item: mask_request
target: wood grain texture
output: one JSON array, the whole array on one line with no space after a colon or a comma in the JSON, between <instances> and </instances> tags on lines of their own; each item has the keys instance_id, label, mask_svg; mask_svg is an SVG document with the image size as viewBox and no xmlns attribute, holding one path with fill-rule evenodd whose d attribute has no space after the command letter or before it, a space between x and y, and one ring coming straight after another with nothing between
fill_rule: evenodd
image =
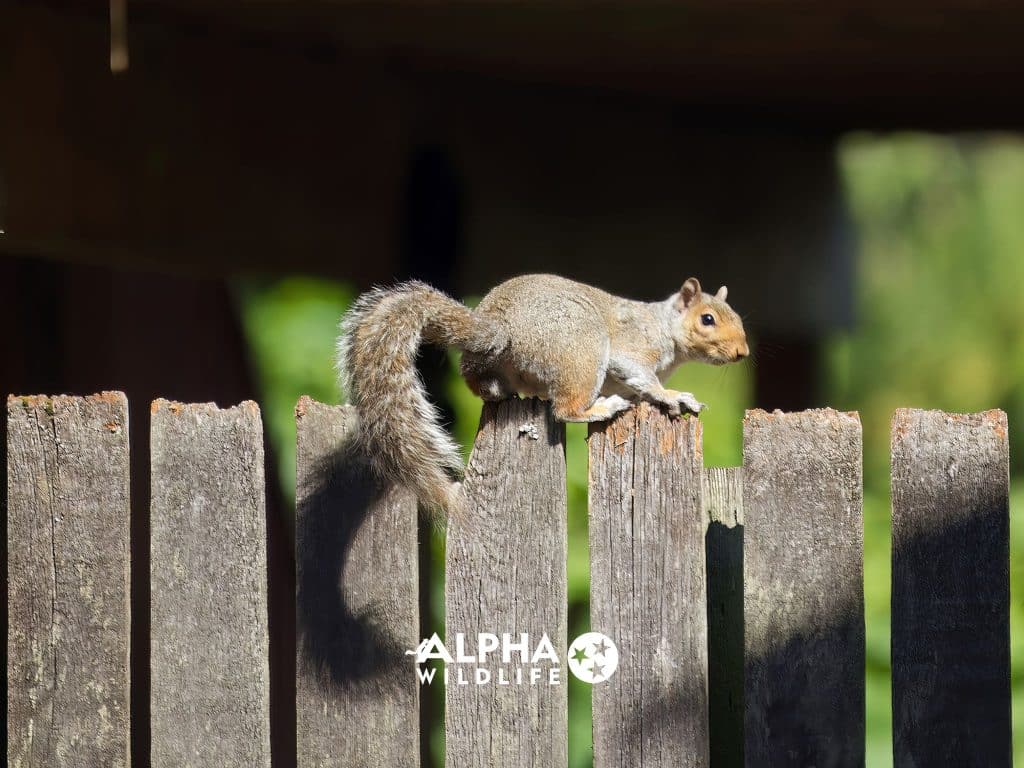
<instances>
[{"instance_id":1,"label":"wood grain texture","mask_svg":"<svg viewBox=\"0 0 1024 768\"><path fill-rule=\"evenodd\" d=\"M745 760L748 765L856 766L864 763L864 660L862 474L862 436L858 415L825 409L793 413L749 411L744 421L743 503L744 515L745 711Z\"/></svg>"},{"instance_id":2,"label":"wood grain texture","mask_svg":"<svg viewBox=\"0 0 1024 768\"><path fill-rule=\"evenodd\" d=\"M270 764L265 485L262 428L258 406L250 401L223 411L212 405L185 405L159 400L153 402L151 428L151 733L153 767L267 768Z\"/></svg>"},{"instance_id":3,"label":"wood grain texture","mask_svg":"<svg viewBox=\"0 0 1024 768\"><path fill-rule=\"evenodd\" d=\"M10 397L7 401L8 437L8 694L8 766L125 767L129 762L129 454L127 401L122 393L106 393L90 397Z\"/></svg>"},{"instance_id":4,"label":"wood grain texture","mask_svg":"<svg viewBox=\"0 0 1024 768\"><path fill-rule=\"evenodd\" d=\"M590 470L591 628L610 636L618 646L621 664L615 676L593 688L594 768L614 766L708 766L709 760L707 684L707 623L700 422L695 418L671 419L655 408L643 403L606 423L593 426L589 440Z\"/></svg>"},{"instance_id":5,"label":"wood grain texture","mask_svg":"<svg viewBox=\"0 0 1024 768\"><path fill-rule=\"evenodd\" d=\"M564 428L552 420L548 406L536 400L510 400L485 404L465 483L468 509L448 522L446 562L446 641L452 645L456 633L465 633L467 653L477 652L477 633L512 634L529 633L532 648L545 632L563 663L567 644L566 549L566 512ZM449 667L450 679L446 689L446 768L465 768L471 766L557 768L567 765L567 669L561 664L559 685L548 684L546 675L551 665L541 663L545 675L539 684L501 685L495 683L458 685L454 679L457 664ZM510 675L530 669L515 656L508 665L492 654L483 666L496 676L500 668Z\"/></svg>"},{"instance_id":6,"label":"wood grain texture","mask_svg":"<svg viewBox=\"0 0 1024 768\"><path fill-rule=\"evenodd\" d=\"M1009 497L1007 419L1002 410L958 416L939 411L897 410L892 425L892 502L893 506L892 635L894 762L895 766L1011 766L1009 614Z\"/></svg>"},{"instance_id":7,"label":"wood grain texture","mask_svg":"<svg viewBox=\"0 0 1024 768\"><path fill-rule=\"evenodd\" d=\"M743 765L743 686L744 652L743 611L743 524L742 467L709 467L703 470L703 502L708 526L705 539L707 578L708 668L710 743L710 759L715 768L738 768Z\"/></svg>"},{"instance_id":8,"label":"wood grain texture","mask_svg":"<svg viewBox=\"0 0 1024 768\"><path fill-rule=\"evenodd\" d=\"M328 406L303 397L297 406L296 571L296 684L297 766L304 768L419 766L419 683L412 658L403 653L419 644L417 537L417 504L409 489L382 488L353 447L357 416L351 407Z\"/></svg>"}]
</instances>

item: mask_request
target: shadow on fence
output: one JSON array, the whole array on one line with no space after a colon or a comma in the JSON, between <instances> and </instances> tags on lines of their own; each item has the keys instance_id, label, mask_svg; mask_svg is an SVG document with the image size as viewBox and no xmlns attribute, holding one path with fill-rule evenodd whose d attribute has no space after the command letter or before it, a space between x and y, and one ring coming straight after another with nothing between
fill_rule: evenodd
<instances>
[{"instance_id":1,"label":"shadow on fence","mask_svg":"<svg viewBox=\"0 0 1024 768\"><path fill-rule=\"evenodd\" d=\"M743 765L743 666L744 650L743 597L743 525L733 519L731 525L713 518L709 523L705 538L707 569L708 635L708 667L709 743L711 764L723 768L738 768Z\"/></svg>"},{"instance_id":2,"label":"shadow on fence","mask_svg":"<svg viewBox=\"0 0 1024 768\"><path fill-rule=\"evenodd\" d=\"M344 687L393 673L403 658L405 649L385 628L385 610L379 601L371 602L356 611L346 603L346 568L356 535L383 498L384 490L372 476L363 457L349 444L332 454L314 470L309 493L302 500L296 523L296 602L297 632L300 638L298 652L304 656L304 668L317 674L320 683L329 686Z\"/></svg>"}]
</instances>

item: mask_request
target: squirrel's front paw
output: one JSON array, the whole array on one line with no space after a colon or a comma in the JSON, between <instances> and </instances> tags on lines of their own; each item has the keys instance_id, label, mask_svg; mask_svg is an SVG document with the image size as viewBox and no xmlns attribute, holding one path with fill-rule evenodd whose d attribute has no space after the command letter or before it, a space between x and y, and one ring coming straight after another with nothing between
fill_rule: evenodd
<instances>
[{"instance_id":1,"label":"squirrel's front paw","mask_svg":"<svg viewBox=\"0 0 1024 768\"><path fill-rule=\"evenodd\" d=\"M661 404L667 414L671 417L677 417L681 415L681 404L676 400L672 400Z\"/></svg>"},{"instance_id":2,"label":"squirrel's front paw","mask_svg":"<svg viewBox=\"0 0 1024 768\"><path fill-rule=\"evenodd\" d=\"M681 408L693 414L698 414L707 406L698 401L692 393L684 392L680 392L677 398L675 412L673 415L679 415Z\"/></svg>"},{"instance_id":3,"label":"squirrel's front paw","mask_svg":"<svg viewBox=\"0 0 1024 768\"><path fill-rule=\"evenodd\" d=\"M673 417L677 417L685 412L698 414L707 406L698 401L692 393L684 392L679 392L672 390L666 390L659 402L669 416Z\"/></svg>"}]
</instances>

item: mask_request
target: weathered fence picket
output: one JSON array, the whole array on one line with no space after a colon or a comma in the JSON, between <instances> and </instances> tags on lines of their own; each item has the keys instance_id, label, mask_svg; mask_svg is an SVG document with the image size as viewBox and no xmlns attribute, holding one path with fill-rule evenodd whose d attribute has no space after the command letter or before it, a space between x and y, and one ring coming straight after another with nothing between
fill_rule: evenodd
<instances>
[{"instance_id":1,"label":"weathered fence picket","mask_svg":"<svg viewBox=\"0 0 1024 768\"><path fill-rule=\"evenodd\" d=\"M646 403L609 422L593 426L589 440L590 468L591 628L608 636L618 645L620 660L617 674L593 688L594 758L595 768L632 765L657 766L691 766L702 768L709 765L707 702L707 619L705 573L705 525L701 501L702 465L700 426L696 418L672 419Z\"/></svg>"},{"instance_id":2,"label":"weathered fence picket","mask_svg":"<svg viewBox=\"0 0 1024 768\"><path fill-rule=\"evenodd\" d=\"M892 501L893 505L892 636L894 759L895 766L974 766L992 768L1011 765L1009 622L1009 498L1007 418L1001 410L960 416L939 411L897 410L892 422Z\"/></svg>"},{"instance_id":3,"label":"weathered fence picket","mask_svg":"<svg viewBox=\"0 0 1024 768\"><path fill-rule=\"evenodd\" d=\"M619 645L619 670L593 688L594 766L864 765L864 649L861 430L858 416L829 410L746 414L743 468L702 468L700 422L695 418L671 419L645 403L590 431L591 626ZM130 565L128 409L124 395L8 398L8 764L128 767L130 739L151 739L152 766L270 768L265 472L259 409L251 402L230 409L155 401L151 427L151 542L151 591L151 734L129 729ZM963 415L900 409L892 430L893 559L892 618L894 765L1010 766L1011 759L1009 636L1009 495L1007 419L1001 411ZM295 748L298 768L414 766L420 763L420 682L408 651L419 643L416 501L409 490L380 485L354 446L355 413L302 398L297 407ZM465 481L465 505L447 523L445 644L450 653L479 654L477 633L529 637L529 653L546 633L561 664L542 663L544 680L515 682L519 651L506 663L498 646L484 661L447 667L446 764L451 768L563 768L567 765L566 508L564 433L545 404L530 399L486 404ZM478 686L477 668L492 679Z\"/></svg>"},{"instance_id":4,"label":"weathered fence picket","mask_svg":"<svg viewBox=\"0 0 1024 768\"><path fill-rule=\"evenodd\" d=\"M863 766L865 741L862 478L862 443L859 417L827 409L788 414L749 411L744 421L743 503L744 525L745 664L745 758L748 765Z\"/></svg>"},{"instance_id":5,"label":"weathered fence picket","mask_svg":"<svg viewBox=\"0 0 1024 768\"><path fill-rule=\"evenodd\" d=\"M250 401L223 411L212 405L185 405L157 399L151 408L151 729L152 765L156 768L187 765L191 768L270 768L265 476L262 428L258 406Z\"/></svg>"},{"instance_id":6,"label":"weathered fence picket","mask_svg":"<svg viewBox=\"0 0 1024 768\"><path fill-rule=\"evenodd\" d=\"M8 397L7 540L9 632L7 642L7 765L68 767L129 765L129 477L128 412L126 398L117 392L87 397Z\"/></svg>"},{"instance_id":7,"label":"weathered fence picket","mask_svg":"<svg viewBox=\"0 0 1024 768\"><path fill-rule=\"evenodd\" d=\"M559 654L565 653L567 625L566 568L566 511L564 427L554 422L546 405L536 400L509 400L485 406L465 480L467 508L449 519L447 531L446 574L446 641L452 645L456 633L465 633L467 653L477 654L477 633L510 634L515 641L528 632L531 650L545 633ZM503 666L500 654L492 653L481 666L494 675L489 685L459 684L452 678L446 688L446 768L485 766L558 768L567 764L567 680L554 684L497 684L498 668L528 666L518 663Z\"/></svg>"},{"instance_id":8,"label":"weathered fence picket","mask_svg":"<svg viewBox=\"0 0 1024 768\"><path fill-rule=\"evenodd\" d=\"M297 762L298 768L325 768L355 766L417 766L419 762L419 684L412 659L403 652L419 644L416 499L408 489L381 488L351 445L355 427L355 411L348 407L328 406L304 397L297 404L296 567L296 706Z\"/></svg>"},{"instance_id":9,"label":"weathered fence picket","mask_svg":"<svg viewBox=\"0 0 1024 768\"><path fill-rule=\"evenodd\" d=\"M741 467L707 467L703 474L703 501L707 531L705 536L708 626L708 692L710 763L718 768L737 768L743 765L743 688L744 684L743 563L743 503Z\"/></svg>"}]
</instances>

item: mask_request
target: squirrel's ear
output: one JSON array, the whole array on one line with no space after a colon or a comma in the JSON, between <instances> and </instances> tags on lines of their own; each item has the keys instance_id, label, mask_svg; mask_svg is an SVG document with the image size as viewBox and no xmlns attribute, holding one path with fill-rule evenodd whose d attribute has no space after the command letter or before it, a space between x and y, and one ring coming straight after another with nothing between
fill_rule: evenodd
<instances>
[{"instance_id":1,"label":"squirrel's ear","mask_svg":"<svg viewBox=\"0 0 1024 768\"><path fill-rule=\"evenodd\" d=\"M716 294L716 298L722 301L726 301L728 291L727 286L721 286Z\"/></svg>"},{"instance_id":2,"label":"squirrel's ear","mask_svg":"<svg viewBox=\"0 0 1024 768\"><path fill-rule=\"evenodd\" d=\"M694 277L690 277L684 283L679 292L676 302L676 307L681 310L690 306L701 293L701 287L698 279Z\"/></svg>"}]
</instances>

